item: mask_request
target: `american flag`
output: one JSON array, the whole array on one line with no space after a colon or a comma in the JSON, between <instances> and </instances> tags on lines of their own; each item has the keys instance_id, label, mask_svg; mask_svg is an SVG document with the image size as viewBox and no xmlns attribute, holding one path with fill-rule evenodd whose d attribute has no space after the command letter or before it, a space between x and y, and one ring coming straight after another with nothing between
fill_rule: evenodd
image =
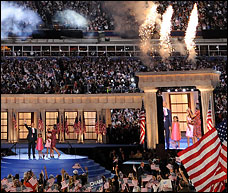
<instances>
[{"instance_id":1,"label":"american flag","mask_svg":"<svg viewBox=\"0 0 228 193\"><path fill-rule=\"evenodd\" d=\"M140 114L140 120L139 118L140 124L140 144L144 144L145 134L145 115L144 104L142 100L142 106Z\"/></svg>"},{"instance_id":2,"label":"american flag","mask_svg":"<svg viewBox=\"0 0 228 193\"><path fill-rule=\"evenodd\" d=\"M60 131L60 126L59 115L57 118L57 130L59 134Z\"/></svg>"},{"instance_id":3,"label":"american flag","mask_svg":"<svg viewBox=\"0 0 228 193\"><path fill-rule=\"evenodd\" d=\"M38 181L36 181L38 180L32 177L31 178L29 181L29 182L33 187L36 183L37 184Z\"/></svg>"},{"instance_id":4,"label":"american flag","mask_svg":"<svg viewBox=\"0 0 228 193\"><path fill-rule=\"evenodd\" d=\"M101 130L104 136L105 134L106 136L106 129L105 118L103 116L102 126Z\"/></svg>"},{"instance_id":5,"label":"american flag","mask_svg":"<svg viewBox=\"0 0 228 193\"><path fill-rule=\"evenodd\" d=\"M69 134L69 130L67 120L67 115L65 119L65 125L64 123L66 133L67 133L68 136Z\"/></svg>"},{"instance_id":6,"label":"american flag","mask_svg":"<svg viewBox=\"0 0 228 193\"><path fill-rule=\"evenodd\" d=\"M17 124L16 119L16 115L17 114L13 113L13 119L14 129L17 130Z\"/></svg>"},{"instance_id":7,"label":"american flag","mask_svg":"<svg viewBox=\"0 0 228 193\"><path fill-rule=\"evenodd\" d=\"M74 131L78 134L79 133L78 124L78 117L76 115L74 125Z\"/></svg>"},{"instance_id":8,"label":"american flag","mask_svg":"<svg viewBox=\"0 0 228 193\"><path fill-rule=\"evenodd\" d=\"M95 129L96 134L100 133L99 132L99 125L98 120L96 115Z\"/></svg>"},{"instance_id":9,"label":"american flag","mask_svg":"<svg viewBox=\"0 0 228 193\"><path fill-rule=\"evenodd\" d=\"M86 133L86 130L85 119L83 115L83 133Z\"/></svg>"},{"instance_id":10,"label":"american flag","mask_svg":"<svg viewBox=\"0 0 228 193\"><path fill-rule=\"evenodd\" d=\"M38 129L42 131L43 131L44 128L42 119L41 112L40 113L40 118L38 122Z\"/></svg>"},{"instance_id":11,"label":"american flag","mask_svg":"<svg viewBox=\"0 0 228 193\"><path fill-rule=\"evenodd\" d=\"M61 116L61 132L64 132L64 127L63 116Z\"/></svg>"},{"instance_id":12,"label":"american flag","mask_svg":"<svg viewBox=\"0 0 228 193\"><path fill-rule=\"evenodd\" d=\"M212 129L213 127L212 121L212 117L211 102L211 96L209 100L209 105L207 115L207 120L206 118L207 124L207 129L208 131Z\"/></svg>"},{"instance_id":13,"label":"american flag","mask_svg":"<svg viewBox=\"0 0 228 193\"><path fill-rule=\"evenodd\" d=\"M220 138L219 140L217 129L213 128L207 132L200 140L191 146L182 151L178 153L179 158L186 169L190 179L192 181L197 192L204 192L215 191L220 190L221 192L224 188L221 183L227 178L227 173L222 170L221 163L221 159L224 155L223 154ZM225 161L227 164L227 159Z\"/></svg>"},{"instance_id":14,"label":"american flag","mask_svg":"<svg viewBox=\"0 0 228 193\"><path fill-rule=\"evenodd\" d=\"M78 130L80 133L81 129L81 117L79 117L78 126Z\"/></svg>"}]
</instances>

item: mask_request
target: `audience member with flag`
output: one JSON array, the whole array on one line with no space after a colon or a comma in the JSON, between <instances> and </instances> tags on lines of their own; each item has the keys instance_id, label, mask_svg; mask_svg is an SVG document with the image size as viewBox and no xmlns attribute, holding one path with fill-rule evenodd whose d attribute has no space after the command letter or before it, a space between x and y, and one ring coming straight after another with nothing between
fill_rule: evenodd
<instances>
[{"instance_id":1,"label":"audience member with flag","mask_svg":"<svg viewBox=\"0 0 228 193\"><path fill-rule=\"evenodd\" d=\"M191 146L182 151L178 153L178 155L188 174L190 179L192 181L197 192L222 192L225 188L225 180L227 180L227 135L226 133L227 129L226 120L219 125L217 129L212 127L213 123L210 114L211 114L210 103L209 101L209 106L207 120L207 127L209 130L200 140Z\"/></svg>"}]
</instances>

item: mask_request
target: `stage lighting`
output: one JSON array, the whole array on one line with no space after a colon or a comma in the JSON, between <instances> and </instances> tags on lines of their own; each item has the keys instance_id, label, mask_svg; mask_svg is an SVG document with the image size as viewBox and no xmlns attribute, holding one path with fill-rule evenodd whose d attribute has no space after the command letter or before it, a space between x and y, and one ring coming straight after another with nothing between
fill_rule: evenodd
<instances>
[{"instance_id":1,"label":"stage lighting","mask_svg":"<svg viewBox=\"0 0 228 193\"><path fill-rule=\"evenodd\" d=\"M194 89L191 89L191 91L194 91Z\"/></svg>"},{"instance_id":2,"label":"stage lighting","mask_svg":"<svg viewBox=\"0 0 228 193\"><path fill-rule=\"evenodd\" d=\"M170 92L170 89L168 89L167 92Z\"/></svg>"},{"instance_id":3,"label":"stage lighting","mask_svg":"<svg viewBox=\"0 0 228 193\"><path fill-rule=\"evenodd\" d=\"M187 92L186 91L185 87L184 89L182 89L183 92Z\"/></svg>"},{"instance_id":4,"label":"stage lighting","mask_svg":"<svg viewBox=\"0 0 228 193\"><path fill-rule=\"evenodd\" d=\"M175 92L179 91L177 90L179 89L175 89Z\"/></svg>"}]
</instances>

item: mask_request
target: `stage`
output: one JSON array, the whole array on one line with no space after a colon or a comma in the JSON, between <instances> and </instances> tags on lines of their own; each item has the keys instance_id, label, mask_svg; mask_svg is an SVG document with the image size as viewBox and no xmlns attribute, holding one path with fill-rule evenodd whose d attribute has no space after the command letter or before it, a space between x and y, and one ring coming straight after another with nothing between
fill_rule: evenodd
<instances>
[{"instance_id":1,"label":"stage","mask_svg":"<svg viewBox=\"0 0 228 193\"><path fill-rule=\"evenodd\" d=\"M38 153L36 150L36 157L37 158L28 160L27 148L21 148L20 150L20 154L3 157L2 156L1 165L1 180L9 174L16 175L14 174L19 174L21 180L22 177L23 179L24 172L31 170L34 172L37 177L38 177L42 169L44 172L44 166L46 166L47 170L48 176L51 174L55 176L58 174L61 174L61 169L63 168L69 175L73 175L73 170L75 170L71 167L76 163L79 163L83 169L84 171L87 166L90 180L91 178L100 177L104 175L107 178L111 177L111 172L107 170L103 167L93 161L86 156L72 155L68 155L60 151L61 155L59 159L58 156L55 152L55 158L49 158L39 159ZM79 175L83 173L82 169L77 169Z\"/></svg>"},{"instance_id":2,"label":"stage","mask_svg":"<svg viewBox=\"0 0 228 193\"><path fill-rule=\"evenodd\" d=\"M26 143L17 143L16 145L7 143L1 143L1 149L10 149L17 155L13 155L2 157L1 168L1 179L5 177L9 174L14 175L18 173L21 179L23 176L24 172L32 170L38 177L42 169L44 172L44 165L47 169L48 175L53 174L55 177L57 174L61 174L61 169L66 170L69 175L73 175L73 170L72 166L76 163L79 163L83 169L88 166L89 174L89 178L92 178L104 175L107 177L111 177L111 172L107 170L101 166L93 160L88 158L88 156L75 155L67 154L59 149L71 149L79 152L88 151L86 150L91 149L90 151L101 148L116 149L121 147L124 148L132 148L137 149L138 145L114 144L88 144L66 143L60 143L56 144L56 148L57 147L61 154L59 159L57 153L55 153L55 158L49 158L39 159L38 152L36 149L36 158L29 160L28 157L28 148L27 150L28 144ZM182 138L180 142L180 149L185 149L187 146L187 138ZM170 145L170 149L176 149L172 142ZM83 172L80 168L77 173L82 174ZM44 148L43 152L46 153L46 148ZM190 145L192 145L192 141L190 139Z\"/></svg>"}]
</instances>

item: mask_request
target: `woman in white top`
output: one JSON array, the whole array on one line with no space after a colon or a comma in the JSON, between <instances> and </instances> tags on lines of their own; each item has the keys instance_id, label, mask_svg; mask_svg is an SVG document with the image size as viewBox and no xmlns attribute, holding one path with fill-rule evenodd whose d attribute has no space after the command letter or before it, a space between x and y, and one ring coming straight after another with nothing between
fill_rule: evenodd
<instances>
[{"instance_id":1,"label":"woman in white top","mask_svg":"<svg viewBox=\"0 0 228 193\"><path fill-rule=\"evenodd\" d=\"M192 112L190 108L188 108L187 111L187 115L186 119L187 123L187 127L186 134L188 146L189 147L190 143L190 139L191 137L193 141L193 125L194 123L192 118L191 117L193 113Z\"/></svg>"}]
</instances>

